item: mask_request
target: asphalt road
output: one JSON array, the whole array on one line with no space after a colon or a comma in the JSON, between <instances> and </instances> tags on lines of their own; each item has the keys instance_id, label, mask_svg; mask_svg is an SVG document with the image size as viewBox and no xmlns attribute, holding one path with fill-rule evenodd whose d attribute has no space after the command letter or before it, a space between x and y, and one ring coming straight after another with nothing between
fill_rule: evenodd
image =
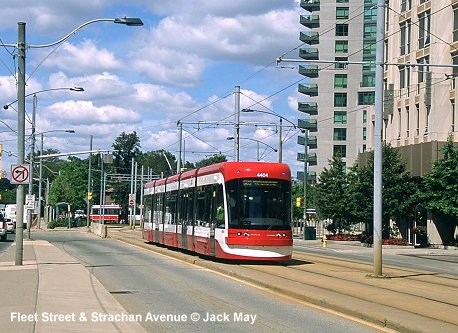
<instances>
[{"instance_id":1,"label":"asphalt road","mask_svg":"<svg viewBox=\"0 0 458 333\"><path fill-rule=\"evenodd\" d=\"M7 241L0 241L0 254L4 252L8 247L12 245L15 239L15 234L7 234Z\"/></svg>"},{"instance_id":2,"label":"asphalt road","mask_svg":"<svg viewBox=\"0 0 458 333\"><path fill-rule=\"evenodd\" d=\"M329 313L317 310L297 301L286 299L247 284L196 266L153 253L109 239L102 239L76 232L50 232L46 233L36 233L32 236L37 239L46 239L76 258L90 270L105 287L123 306L129 314L141 314L143 318L149 315L152 321L141 323L148 332L285 332L379 332L377 330ZM69 277L69 287L71 287L71 277Z\"/></svg>"}]
</instances>

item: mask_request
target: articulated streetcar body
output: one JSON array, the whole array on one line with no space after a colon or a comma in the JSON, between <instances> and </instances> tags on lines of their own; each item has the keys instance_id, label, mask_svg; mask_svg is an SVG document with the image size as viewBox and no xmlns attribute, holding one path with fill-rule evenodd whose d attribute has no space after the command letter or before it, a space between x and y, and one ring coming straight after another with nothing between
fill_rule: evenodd
<instances>
[{"instance_id":1,"label":"articulated streetcar body","mask_svg":"<svg viewBox=\"0 0 458 333\"><path fill-rule=\"evenodd\" d=\"M144 224L143 237L149 241L158 243L220 258L254 260L282 260L291 258L292 248L291 214L291 176L289 167L285 164L256 162L223 162L147 183L144 192Z\"/></svg>"}]
</instances>

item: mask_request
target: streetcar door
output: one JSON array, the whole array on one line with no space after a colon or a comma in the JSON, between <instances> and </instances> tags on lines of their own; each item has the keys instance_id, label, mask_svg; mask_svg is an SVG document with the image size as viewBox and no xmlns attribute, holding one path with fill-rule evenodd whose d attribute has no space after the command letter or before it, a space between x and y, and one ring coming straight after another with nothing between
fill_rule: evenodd
<instances>
[{"instance_id":1,"label":"streetcar door","mask_svg":"<svg viewBox=\"0 0 458 333\"><path fill-rule=\"evenodd\" d=\"M222 184L213 184L212 187L211 213L210 236L210 255L215 256L216 254L215 229L219 228L224 228L224 210L223 189Z\"/></svg>"}]
</instances>

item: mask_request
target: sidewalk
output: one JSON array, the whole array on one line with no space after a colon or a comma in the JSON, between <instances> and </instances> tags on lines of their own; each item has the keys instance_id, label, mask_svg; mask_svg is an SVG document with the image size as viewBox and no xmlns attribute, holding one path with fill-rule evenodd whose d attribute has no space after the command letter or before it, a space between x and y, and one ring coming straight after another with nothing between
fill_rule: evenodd
<instances>
[{"instance_id":1,"label":"sidewalk","mask_svg":"<svg viewBox=\"0 0 458 333\"><path fill-rule=\"evenodd\" d=\"M136 322L128 322L105 317L106 321L94 321L92 316L96 315L98 319L105 315L112 316L126 314L125 310L88 270L69 255L46 241L38 241L24 240L23 266L15 266L15 243L0 257L0 272L2 291L0 306L0 332L4 333L25 332L43 333L56 332L116 332L143 333L146 331Z\"/></svg>"},{"instance_id":2,"label":"sidewalk","mask_svg":"<svg viewBox=\"0 0 458 333\"><path fill-rule=\"evenodd\" d=\"M385 278L370 278L373 268L371 264L319 255L295 252L291 261L286 265L277 264L235 263L228 263L168 249L164 247L145 243L141 238L141 232L137 230L120 229L116 230L109 229L108 236L115 239L170 256L238 278L290 297L361 319L402 332L449 333L458 333L458 279L454 276L450 276L411 269L384 266ZM404 250L410 252L418 249L409 248ZM393 252L403 250L394 247ZM445 250L434 249L438 252Z\"/></svg>"}]
</instances>

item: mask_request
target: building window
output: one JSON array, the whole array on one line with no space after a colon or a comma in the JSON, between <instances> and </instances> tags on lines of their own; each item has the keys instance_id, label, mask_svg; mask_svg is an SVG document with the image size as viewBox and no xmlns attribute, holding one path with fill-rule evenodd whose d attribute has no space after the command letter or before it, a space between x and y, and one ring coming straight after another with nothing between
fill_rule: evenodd
<instances>
[{"instance_id":1,"label":"building window","mask_svg":"<svg viewBox=\"0 0 458 333\"><path fill-rule=\"evenodd\" d=\"M376 52L376 45L374 42L370 41L364 41L363 46L363 55L366 56L375 56Z\"/></svg>"},{"instance_id":2,"label":"building window","mask_svg":"<svg viewBox=\"0 0 458 333\"><path fill-rule=\"evenodd\" d=\"M347 157L346 156L346 145L334 145L333 148L333 156L339 156L343 158Z\"/></svg>"},{"instance_id":3,"label":"building window","mask_svg":"<svg viewBox=\"0 0 458 333\"><path fill-rule=\"evenodd\" d=\"M347 124L347 112L345 111L335 111L334 114L334 124Z\"/></svg>"},{"instance_id":4,"label":"building window","mask_svg":"<svg viewBox=\"0 0 458 333\"><path fill-rule=\"evenodd\" d=\"M401 39L400 54L403 55L410 53L410 49L411 29L411 22L412 21L408 20L400 24L400 37Z\"/></svg>"},{"instance_id":5,"label":"building window","mask_svg":"<svg viewBox=\"0 0 458 333\"><path fill-rule=\"evenodd\" d=\"M376 6L372 6L370 7L365 9L364 14L364 21L376 21L377 17L377 10Z\"/></svg>"},{"instance_id":6,"label":"building window","mask_svg":"<svg viewBox=\"0 0 458 333\"><path fill-rule=\"evenodd\" d=\"M367 110L363 110L363 118L362 120L365 125L367 122Z\"/></svg>"},{"instance_id":7,"label":"building window","mask_svg":"<svg viewBox=\"0 0 458 333\"><path fill-rule=\"evenodd\" d=\"M348 62L348 58L346 57L336 57L335 60L336 61L334 69L346 69L348 68L348 64L344 62ZM337 63L338 62L340 63Z\"/></svg>"},{"instance_id":8,"label":"building window","mask_svg":"<svg viewBox=\"0 0 458 333\"><path fill-rule=\"evenodd\" d=\"M454 20L453 31L453 40L454 42L458 41L458 7L457 7L453 9Z\"/></svg>"},{"instance_id":9,"label":"building window","mask_svg":"<svg viewBox=\"0 0 458 333\"><path fill-rule=\"evenodd\" d=\"M365 23L364 26L364 33L363 37L365 38L374 39L376 38L376 23Z\"/></svg>"},{"instance_id":10,"label":"building window","mask_svg":"<svg viewBox=\"0 0 458 333\"><path fill-rule=\"evenodd\" d=\"M350 1L348 0L336 0L336 3L347 3Z\"/></svg>"},{"instance_id":11,"label":"building window","mask_svg":"<svg viewBox=\"0 0 458 333\"><path fill-rule=\"evenodd\" d=\"M362 78L361 87L375 87L375 73L363 73Z\"/></svg>"},{"instance_id":12,"label":"building window","mask_svg":"<svg viewBox=\"0 0 458 333\"><path fill-rule=\"evenodd\" d=\"M404 12L410 10L412 6L412 0L402 0L401 3L401 12Z\"/></svg>"},{"instance_id":13,"label":"building window","mask_svg":"<svg viewBox=\"0 0 458 333\"><path fill-rule=\"evenodd\" d=\"M344 41L338 40L339 41L335 41L335 52L338 53L348 53L348 41Z\"/></svg>"},{"instance_id":14,"label":"building window","mask_svg":"<svg viewBox=\"0 0 458 333\"><path fill-rule=\"evenodd\" d=\"M375 72L376 67L375 64L376 63L371 62L373 63L364 63L363 66L363 71L366 72Z\"/></svg>"},{"instance_id":15,"label":"building window","mask_svg":"<svg viewBox=\"0 0 458 333\"><path fill-rule=\"evenodd\" d=\"M373 105L375 102L375 92L359 92L358 95L358 105Z\"/></svg>"},{"instance_id":16,"label":"building window","mask_svg":"<svg viewBox=\"0 0 458 333\"><path fill-rule=\"evenodd\" d=\"M349 17L349 7L337 7L336 10L336 19L348 19Z\"/></svg>"},{"instance_id":17,"label":"building window","mask_svg":"<svg viewBox=\"0 0 458 333\"><path fill-rule=\"evenodd\" d=\"M334 128L334 134L333 139L336 141L346 141L346 128Z\"/></svg>"},{"instance_id":18,"label":"building window","mask_svg":"<svg viewBox=\"0 0 458 333\"><path fill-rule=\"evenodd\" d=\"M423 82L425 79L425 73L429 71L429 66L418 66L418 83ZM421 64L429 64L429 56L426 56L426 57L418 59L418 63Z\"/></svg>"},{"instance_id":19,"label":"building window","mask_svg":"<svg viewBox=\"0 0 458 333\"><path fill-rule=\"evenodd\" d=\"M347 88L347 74L335 74L334 79L334 87L337 88Z\"/></svg>"},{"instance_id":20,"label":"building window","mask_svg":"<svg viewBox=\"0 0 458 333\"><path fill-rule=\"evenodd\" d=\"M398 141L401 137L401 109L398 109Z\"/></svg>"},{"instance_id":21,"label":"building window","mask_svg":"<svg viewBox=\"0 0 458 333\"><path fill-rule=\"evenodd\" d=\"M410 111L408 106L406 106L406 137L408 138L410 134Z\"/></svg>"},{"instance_id":22,"label":"building window","mask_svg":"<svg viewBox=\"0 0 458 333\"><path fill-rule=\"evenodd\" d=\"M430 42L430 23L431 19L430 18L431 14L429 10L424 12L423 12L418 15L419 27L419 37L418 41L419 49L425 48L425 47L429 46Z\"/></svg>"},{"instance_id":23,"label":"building window","mask_svg":"<svg viewBox=\"0 0 458 333\"><path fill-rule=\"evenodd\" d=\"M362 148L362 152L366 152L367 148L366 149L366 144L363 144Z\"/></svg>"},{"instance_id":24,"label":"building window","mask_svg":"<svg viewBox=\"0 0 458 333\"><path fill-rule=\"evenodd\" d=\"M451 132L454 132L455 130L455 123L456 119L455 110L455 100L451 100L451 117L452 115L451 120L452 118L451 127Z\"/></svg>"},{"instance_id":25,"label":"building window","mask_svg":"<svg viewBox=\"0 0 458 333\"><path fill-rule=\"evenodd\" d=\"M338 36L348 36L348 24L336 24L335 35Z\"/></svg>"},{"instance_id":26,"label":"building window","mask_svg":"<svg viewBox=\"0 0 458 333\"><path fill-rule=\"evenodd\" d=\"M347 93L334 93L334 107L347 107Z\"/></svg>"},{"instance_id":27,"label":"building window","mask_svg":"<svg viewBox=\"0 0 458 333\"><path fill-rule=\"evenodd\" d=\"M430 116L430 106L426 106L426 120L425 135L429 133Z\"/></svg>"},{"instance_id":28,"label":"building window","mask_svg":"<svg viewBox=\"0 0 458 333\"><path fill-rule=\"evenodd\" d=\"M367 138L367 128L365 127L363 127L362 139L365 141Z\"/></svg>"},{"instance_id":29,"label":"building window","mask_svg":"<svg viewBox=\"0 0 458 333\"><path fill-rule=\"evenodd\" d=\"M416 104L416 134L418 137L420 130L420 108L419 104Z\"/></svg>"},{"instance_id":30,"label":"building window","mask_svg":"<svg viewBox=\"0 0 458 333\"><path fill-rule=\"evenodd\" d=\"M409 88L410 84L410 66L399 66L399 75L400 89L407 88ZM409 91L406 93L409 94Z\"/></svg>"}]
</instances>

